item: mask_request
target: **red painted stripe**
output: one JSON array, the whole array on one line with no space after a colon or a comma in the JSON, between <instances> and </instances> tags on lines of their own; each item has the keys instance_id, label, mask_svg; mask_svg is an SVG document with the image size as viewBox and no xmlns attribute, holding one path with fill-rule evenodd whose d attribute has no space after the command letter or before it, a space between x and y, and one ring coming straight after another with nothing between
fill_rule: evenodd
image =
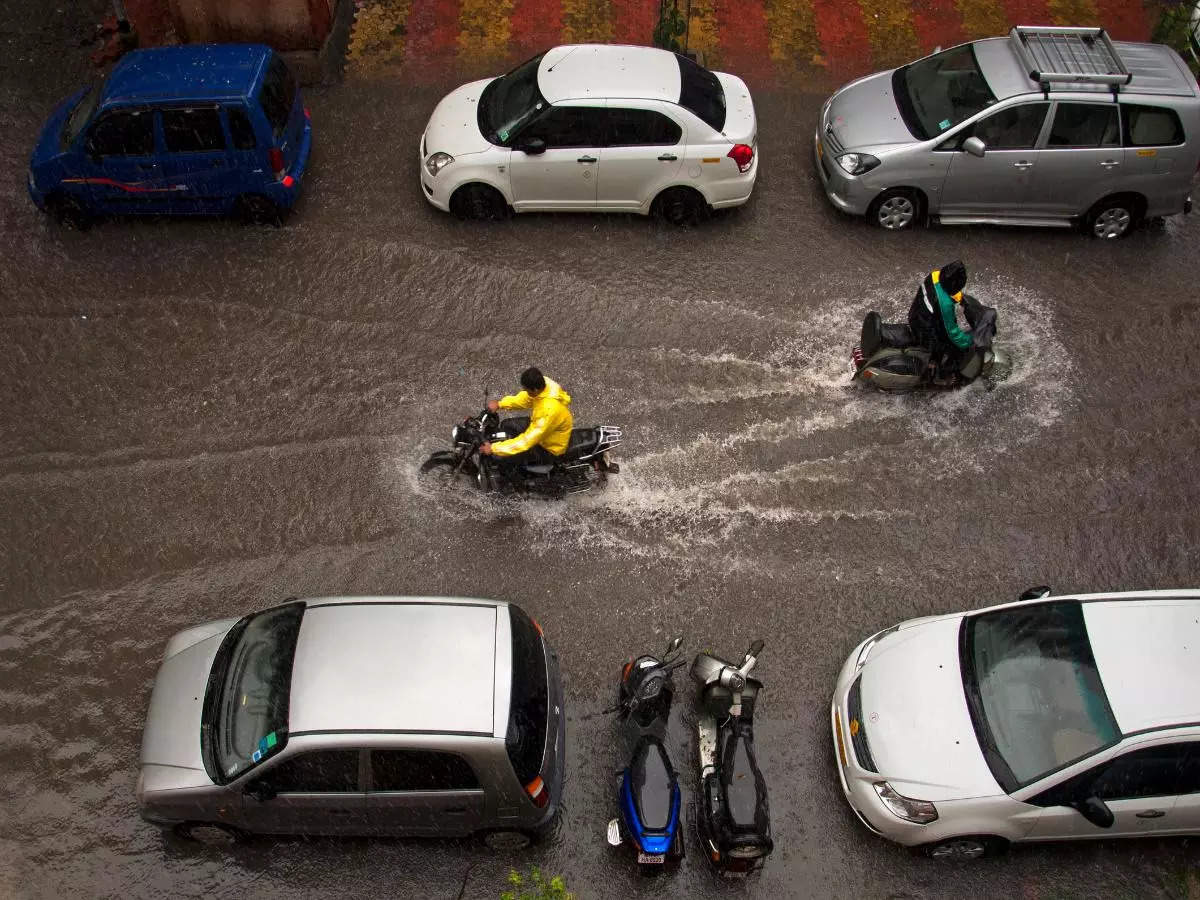
<instances>
[{"instance_id":1,"label":"red painted stripe","mask_svg":"<svg viewBox=\"0 0 1200 900\"><path fill-rule=\"evenodd\" d=\"M1151 22L1147 8L1130 0L1096 0L1097 9L1100 15L1100 24L1107 29L1112 39L1132 41L1149 41L1151 32Z\"/></svg>"},{"instance_id":2,"label":"red painted stripe","mask_svg":"<svg viewBox=\"0 0 1200 900\"><path fill-rule=\"evenodd\" d=\"M912 18L917 37L923 50L930 52L937 46L947 48L963 42L965 37L962 25L962 18L955 0L916 0L912 5Z\"/></svg>"},{"instance_id":3,"label":"red painted stripe","mask_svg":"<svg viewBox=\"0 0 1200 900\"><path fill-rule=\"evenodd\" d=\"M459 5L458 0L413 0L406 24L407 45L405 54L407 59L423 60L457 51Z\"/></svg>"},{"instance_id":4,"label":"red painted stripe","mask_svg":"<svg viewBox=\"0 0 1200 900\"><path fill-rule=\"evenodd\" d=\"M141 183L124 183L106 178L77 178L62 179L66 183L82 183L91 185L115 187L127 192L133 193L173 192L177 189L173 186L163 187L146 187Z\"/></svg>"},{"instance_id":5,"label":"red painted stripe","mask_svg":"<svg viewBox=\"0 0 1200 900\"><path fill-rule=\"evenodd\" d=\"M516 56L523 60L543 51L560 42L562 29L562 15L561 0L514 0L513 8L510 16L510 44Z\"/></svg>"},{"instance_id":6,"label":"red painted stripe","mask_svg":"<svg viewBox=\"0 0 1200 900\"><path fill-rule=\"evenodd\" d=\"M761 81L773 79L774 71L770 58L769 34L763 0L714 0L714 12L718 27L718 44L722 68L727 71L735 72L746 81Z\"/></svg>"},{"instance_id":7,"label":"red painted stripe","mask_svg":"<svg viewBox=\"0 0 1200 900\"><path fill-rule=\"evenodd\" d=\"M1014 25L1054 25L1049 10L1048 0L1003 0L1003 5L1008 21Z\"/></svg>"},{"instance_id":8,"label":"red painted stripe","mask_svg":"<svg viewBox=\"0 0 1200 900\"><path fill-rule=\"evenodd\" d=\"M651 45L659 7L659 0L611 0L613 36L614 42L642 45Z\"/></svg>"},{"instance_id":9,"label":"red painted stripe","mask_svg":"<svg viewBox=\"0 0 1200 900\"><path fill-rule=\"evenodd\" d=\"M871 73L872 67L868 34L859 3L846 0L812 0L815 23L829 73L840 80Z\"/></svg>"}]
</instances>

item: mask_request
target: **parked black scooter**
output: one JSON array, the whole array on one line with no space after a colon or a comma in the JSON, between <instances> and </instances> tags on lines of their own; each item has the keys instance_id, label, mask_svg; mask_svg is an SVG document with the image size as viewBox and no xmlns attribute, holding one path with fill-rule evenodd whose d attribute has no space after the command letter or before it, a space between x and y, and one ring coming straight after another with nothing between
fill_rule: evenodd
<instances>
[{"instance_id":1,"label":"parked black scooter","mask_svg":"<svg viewBox=\"0 0 1200 900\"><path fill-rule=\"evenodd\" d=\"M697 655L690 670L691 676L701 687L701 712L698 723L700 782L698 825L700 840L707 856L720 873L746 873L760 867L773 849L766 784L756 758L753 735L753 718L762 683L748 676L764 646L764 641L753 642L739 667L707 653Z\"/></svg>"}]
</instances>

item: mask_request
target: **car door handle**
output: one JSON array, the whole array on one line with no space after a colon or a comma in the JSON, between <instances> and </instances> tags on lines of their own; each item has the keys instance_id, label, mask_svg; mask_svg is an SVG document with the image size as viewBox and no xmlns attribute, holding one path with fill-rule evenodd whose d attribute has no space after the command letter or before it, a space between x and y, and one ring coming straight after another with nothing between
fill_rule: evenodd
<instances>
[{"instance_id":1,"label":"car door handle","mask_svg":"<svg viewBox=\"0 0 1200 900\"><path fill-rule=\"evenodd\" d=\"M582 163L588 164L597 162L597 158L585 155L578 158L577 162Z\"/></svg>"},{"instance_id":2,"label":"car door handle","mask_svg":"<svg viewBox=\"0 0 1200 900\"><path fill-rule=\"evenodd\" d=\"M154 163L139 163L136 167L140 170L147 171L157 169L158 165Z\"/></svg>"},{"instance_id":3,"label":"car door handle","mask_svg":"<svg viewBox=\"0 0 1200 900\"><path fill-rule=\"evenodd\" d=\"M1020 161L1013 164L1015 168L1021 169L1025 169L1029 168L1033 166L1033 162L1024 161Z\"/></svg>"},{"instance_id":4,"label":"car door handle","mask_svg":"<svg viewBox=\"0 0 1200 900\"><path fill-rule=\"evenodd\" d=\"M1100 163L1103 168L1110 169L1114 168L1120 165L1120 162L1115 160L1107 160Z\"/></svg>"},{"instance_id":5,"label":"car door handle","mask_svg":"<svg viewBox=\"0 0 1200 900\"><path fill-rule=\"evenodd\" d=\"M1143 812L1137 813L1136 817L1144 819L1151 819L1163 817L1167 814L1163 811L1159 810L1149 810Z\"/></svg>"},{"instance_id":6,"label":"car door handle","mask_svg":"<svg viewBox=\"0 0 1200 900\"><path fill-rule=\"evenodd\" d=\"M667 153L667 154L660 155L657 159L660 161L675 161L679 158L676 155Z\"/></svg>"}]
</instances>

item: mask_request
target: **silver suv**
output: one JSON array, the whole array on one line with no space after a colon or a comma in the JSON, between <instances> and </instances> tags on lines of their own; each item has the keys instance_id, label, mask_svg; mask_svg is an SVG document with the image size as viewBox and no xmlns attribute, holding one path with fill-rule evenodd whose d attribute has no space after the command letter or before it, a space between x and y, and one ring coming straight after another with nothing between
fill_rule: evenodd
<instances>
[{"instance_id":1,"label":"silver suv","mask_svg":"<svg viewBox=\"0 0 1200 900\"><path fill-rule=\"evenodd\" d=\"M868 76L839 89L822 107L814 142L817 170L832 204L890 230L904 229L931 217L948 224L978 223L1059 226L1079 224L1096 237L1125 236L1141 218L1190 212L1192 183L1200 157L1200 100L1195 79L1176 52L1159 44L1111 42L1103 29L1018 27L1007 38L990 38L964 44L896 69Z\"/></svg>"},{"instance_id":2,"label":"silver suv","mask_svg":"<svg viewBox=\"0 0 1200 900\"><path fill-rule=\"evenodd\" d=\"M144 732L137 796L142 818L200 840L228 842L248 833L347 835L462 835L481 832L490 847L523 847L551 820L561 799L564 744L563 697L556 657L537 624L515 605L490 600L399 597L297 599L255 614L194 627L171 638L155 682Z\"/></svg>"}]
</instances>

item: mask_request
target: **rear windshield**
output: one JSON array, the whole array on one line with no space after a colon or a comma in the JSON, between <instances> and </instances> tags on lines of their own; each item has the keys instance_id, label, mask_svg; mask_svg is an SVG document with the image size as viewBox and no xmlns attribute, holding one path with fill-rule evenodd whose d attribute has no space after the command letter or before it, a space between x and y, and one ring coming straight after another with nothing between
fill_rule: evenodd
<instances>
[{"instance_id":1,"label":"rear windshield","mask_svg":"<svg viewBox=\"0 0 1200 900\"><path fill-rule=\"evenodd\" d=\"M539 775L544 754L547 732L548 696L546 661L541 636L535 624L519 607L509 604L512 641L512 678L510 712L506 736L506 748L515 772L523 785L527 785Z\"/></svg>"},{"instance_id":2,"label":"rear windshield","mask_svg":"<svg viewBox=\"0 0 1200 900\"><path fill-rule=\"evenodd\" d=\"M280 57L276 55L272 57L259 96L259 100L276 139L281 137L287 125L296 95L296 86L294 78Z\"/></svg>"},{"instance_id":3,"label":"rear windshield","mask_svg":"<svg viewBox=\"0 0 1200 900\"><path fill-rule=\"evenodd\" d=\"M676 54L681 76L681 86L680 105L692 112L718 132L723 130L726 118L726 104L724 92L720 82L716 75L684 56Z\"/></svg>"},{"instance_id":4,"label":"rear windshield","mask_svg":"<svg viewBox=\"0 0 1200 900\"><path fill-rule=\"evenodd\" d=\"M917 139L928 140L970 118L995 102L996 98L981 71L972 45L966 44L931 56L895 70L892 77L893 91L897 106L908 129Z\"/></svg>"}]
</instances>

